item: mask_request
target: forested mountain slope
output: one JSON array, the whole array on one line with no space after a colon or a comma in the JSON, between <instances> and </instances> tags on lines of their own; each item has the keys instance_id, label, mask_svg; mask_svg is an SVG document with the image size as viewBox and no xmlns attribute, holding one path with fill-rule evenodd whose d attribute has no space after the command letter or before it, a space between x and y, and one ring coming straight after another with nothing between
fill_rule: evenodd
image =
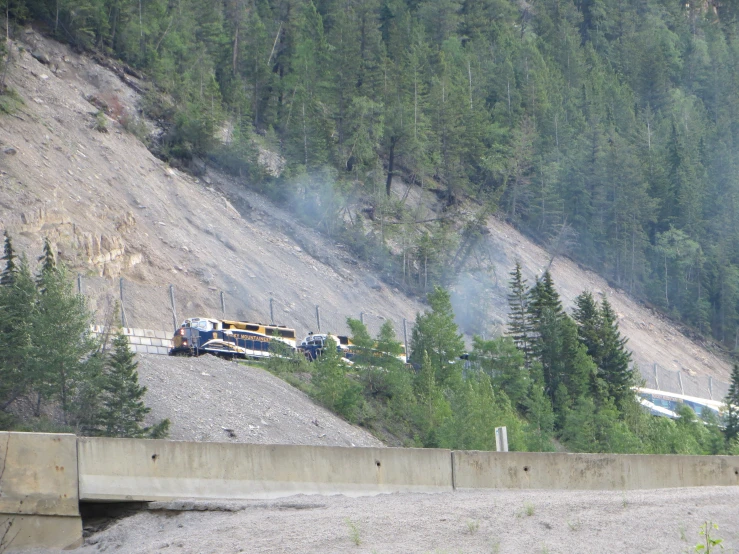
<instances>
[{"instance_id":1,"label":"forested mountain slope","mask_svg":"<svg viewBox=\"0 0 739 554\"><path fill-rule=\"evenodd\" d=\"M436 189L450 211L466 196L500 214L540 242L568 248L574 257L622 288L734 349L739 330L739 256L737 234L737 132L739 120L737 9L734 2L676 2L672 0L538 0L532 3L501 0L259 0L120 2L116 0L5 0L13 25L32 19L58 37L77 46L118 57L152 76L163 96L148 93L144 110L166 127L154 145L158 155L177 164L207 155L236 174L249 176L276 197L286 201L300 191L337 200L330 205L303 201L315 225L329 232L345 225L340 213L350 190L372 198L373 214L397 218L397 206L383 194L396 174ZM402 261L394 257L389 267L397 275L422 263L434 282L449 283L446 269L455 245L446 242L444 220L409 235ZM257 143L279 152L285 161L281 176L265 175L255 163ZM362 246L367 258L386 248L385 235L370 237Z\"/></svg>"},{"instance_id":2,"label":"forested mountain slope","mask_svg":"<svg viewBox=\"0 0 739 554\"><path fill-rule=\"evenodd\" d=\"M357 260L347 248L339 246L266 197L244 186L243 181L209 170L200 180L171 168L150 154L142 143L111 118L106 119L107 132L96 131L96 108L85 99L118 97L123 110L131 110L141 97L112 72L65 46L28 31L16 45L8 83L22 100L13 114L0 116L2 151L0 155L0 225L16 238L17 246L31 257L41 252L42 239L48 235L65 262L84 275L83 288L97 309L99 322L106 314L105 296L116 298L119 275L125 278L127 313L133 326L167 328L171 323L167 283L175 284L180 317L220 313L219 290L225 290L230 317L268 317L268 298L274 295L276 321L297 326L299 333L314 329L314 306L321 304L325 328L334 329L361 312L392 318L396 323L404 317L411 320L423 304L401 292L399 287L423 287L426 274L418 264L397 279L397 289L385 283L394 275ZM477 240L452 287L456 313L465 333L499 332L506 319L508 273L518 258L530 283L549 264L550 255L507 224L486 215ZM728 380L728 362L681 334L673 325L567 259L557 256L551 268L566 303L585 289L606 293L620 315L621 324L639 365L648 369L653 363ZM434 190L394 179L392 201L402 203L415 222L445 218L445 201ZM404 236L413 237L413 225L405 232L386 230L388 247L402 255ZM367 211L366 198L354 198L348 209L351 219ZM461 218L473 219L479 207L469 201L457 207ZM381 221L367 217L368 233ZM50 65L41 64L31 53L48 57ZM428 268L429 288L434 273Z\"/></svg>"}]
</instances>

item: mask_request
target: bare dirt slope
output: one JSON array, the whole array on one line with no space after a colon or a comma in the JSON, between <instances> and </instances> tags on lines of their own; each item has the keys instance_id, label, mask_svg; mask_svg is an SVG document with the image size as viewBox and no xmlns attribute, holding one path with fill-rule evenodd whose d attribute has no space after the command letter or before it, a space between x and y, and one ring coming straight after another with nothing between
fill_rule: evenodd
<instances>
[{"instance_id":1,"label":"bare dirt slope","mask_svg":"<svg viewBox=\"0 0 739 554\"><path fill-rule=\"evenodd\" d=\"M0 118L0 228L10 230L21 247L36 256L41 252L43 237L49 237L65 261L84 276L84 288L101 312L105 310L104 292L117 292L118 276L127 279L125 305L129 327L167 328L172 326L167 284L175 284L179 317L203 315L220 316L219 291L226 291L227 317L269 319L269 296L275 296L275 322L298 327L301 333L315 329L315 304L320 304L324 331L343 325L347 315L358 317L362 311L396 319L412 318L422 305L378 283L362 266L344 261L348 256L340 247L323 239L309 255L291 235L314 236L313 231L291 225L285 233L278 218L288 222L289 216L274 208L276 218L270 219L271 204L247 210L244 218L220 193L206 183L173 169L154 157L136 138L110 119L107 134L92 129L97 109L86 98L114 99L125 106L134 106L137 96L115 74L65 47L31 32L24 35L23 51L14 50L15 62L9 76L9 84L26 102L15 115ZM50 65L42 65L28 51L42 51L51 59Z\"/></svg>"},{"instance_id":2,"label":"bare dirt slope","mask_svg":"<svg viewBox=\"0 0 739 554\"><path fill-rule=\"evenodd\" d=\"M385 446L366 431L353 426L316 404L300 391L262 369L224 360L207 355L198 358L168 357L152 355L138 355L140 382L148 388L144 403L152 408L147 421L155 422L168 417L172 423L169 439L176 440L340 446Z\"/></svg>"},{"instance_id":3,"label":"bare dirt slope","mask_svg":"<svg viewBox=\"0 0 739 554\"><path fill-rule=\"evenodd\" d=\"M235 181L212 173L200 180L173 169L151 155L138 140L110 119L107 134L93 130L97 108L87 100L95 97L134 113L139 96L114 73L91 60L29 30L14 47L14 60L8 82L26 102L16 114L0 116L0 228L10 230L20 246L34 256L40 254L43 237L49 236L63 259L84 277L82 284L101 320L117 292L118 277L125 277L125 310L129 326L167 329L173 325L167 286L175 285L178 317L221 314L219 291L225 291L226 317L269 320L269 297L274 297L274 321L293 326L301 333L316 329L315 306L320 303L322 330L342 330L346 318L363 312L375 331L384 317L392 319L398 332L403 318L412 319L423 305L381 282L368 267L354 261L345 249L296 222L292 215ZM607 285L601 278L560 257L553 264L554 277L567 303L584 289L607 293L619 313L622 328L641 368L647 371L653 364L728 381L729 362L683 335L669 322ZM505 322L507 273L519 258L530 281L548 265L547 253L507 225L492 218L484 245L491 270L472 296L465 276L457 285L458 313L486 304L486 324ZM419 219L424 209L438 216L439 203L422 199L434 196L416 187L395 183L393 193L409 202L417 202ZM43 53L50 63L42 64L28 52ZM467 327L467 333L479 332L480 327Z\"/></svg>"},{"instance_id":4,"label":"bare dirt slope","mask_svg":"<svg viewBox=\"0 0 739 554\"><path fill-rule=\"evenodd\" d=\"M739 547L739 488L716 488L628 491L481 491L438 494L383 495L370 498L299 496L273 501L248 502L221 506L229 511L167 511L187 504L170 503L151 506L155 511L144 512L120 521L101 533L94 534L78 552L117 552L123 554L163 552L224 554L237 552L370 553L665 553L691 552L700 539L698 531L707 520L719 525L714 537L723 539L726 553ZM215 503L195 503L195 509L218 509Z\"/></svg>"}]
</instances>

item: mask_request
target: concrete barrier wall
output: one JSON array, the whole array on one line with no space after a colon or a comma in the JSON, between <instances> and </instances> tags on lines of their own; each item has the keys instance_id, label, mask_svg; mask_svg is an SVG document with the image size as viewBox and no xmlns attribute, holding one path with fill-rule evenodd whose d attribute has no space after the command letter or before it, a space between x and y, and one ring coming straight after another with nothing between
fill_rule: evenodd
<instances>
[{"instance_id":1,"label":"concrete barrier wall","mask_svg":"<svg viewBox=\"0 0 739 554\"><path fill-rule=\"evenodd\" d=\"M0 553L10 549L29 547L64 548L80 544L82 539L82 528L79 510L77 452L75 435L0 432Z\"/></svg>"},{"instance_id":2,"label":"concrete barrier wall","mask_svg":"<svg viewBox=\"0 0 739 554\"><path fill-rule=\"evenodd\" d=\"M539 489L585 489L612 490L710 486L739 486L739 457L723 456L635 455L543 453L453 451L453 469L455 489L498 488Z\"/></svg>"},{"instance_id":3,"label":"concrete barrier wall","mask_svg":"<svg viewBox=\"0 0 739 554\"><path fill-rule=\"evenodd\" d=\"M379 448L365 448L177 442L173 441L94 438L80 438L78 442L80 495L81 500L151 501L190 498L230 499L273 498L299 494L342 494L354 496L396 492L440 492L453 490L450 450Z\"/></svg>"},{"instance_id":4,"label":"concrete barrier wall","mask_svg":"<svg viewBox=\"0 0 739 554\"><path fill-rule=\"evenodd\" d=\"M123 328L122 332L127 337L133 351L139 353L167 355L172 346L172 338L173 332L169 331L155 330L135 328ZM108 332L105 326L97 325L91 326L91 332L96 335L102 335Z\"/></svg>"}]
</instances>

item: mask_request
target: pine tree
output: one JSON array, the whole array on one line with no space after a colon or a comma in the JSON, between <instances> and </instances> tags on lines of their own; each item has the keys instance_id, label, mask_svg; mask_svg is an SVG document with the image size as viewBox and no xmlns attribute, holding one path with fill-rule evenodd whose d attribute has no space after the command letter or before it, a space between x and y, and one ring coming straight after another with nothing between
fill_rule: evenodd
<instances>
[{"instance_id":1,"label":"pine tree","mask_svg":"<svg viewBox=\"0 0 739 554\"><path fill-rule=\"evenodd\" d=\"M323 405L351 421L354 419L357 406L359 402L361 393L361 387L346 376L346 365L342 357L338 352L336 342L329 337L324 347L322 355L315 361L312 382L316 387L318 399Z\"/></svg>"},{"instance_id":2,"label":"pine tree","mask_svg":"<svg viewBox=\"0 0 739 554\"><path fill-rule=\"evenodd\" d=\"M94 371L96 360L92 355L99 349L98 343L89 333L92 317L83 296L75 294L66 269L63 265L58 267L44 266L37 279L38 300L29 320L31 333L32 353L29 363L38 397L36 412L38 416L42 399L58 400L66 424L72 424L70 417L75 406L75 400L79 384L85 382L89 372Z\"/></svg>"},{"instance_id":3,"label":"pine tree","mask_svg":"<svg viewBox=\"0 0 739 554\"><path fill-rule=\"evenodd\" d=\"M575 309L572 315L578 326L578 332L580 339L587 349L588 354L595 359L599 359L601 318L598 306L592 295L589 291L584 291L575 300Z\"/></svg>"},{"instance_id":4,"label":"pine tree","mask_svg":"<svg viewBox=\"0 0 739 554\"><path fill-rule=\"evenodd\" d=\"M734 364L731 379L731 384L727 395L725 399L726 409L724 419L724 435L727 445L730 445L739 439L739 364Z\"/></svg>"},{"instance_id":5,"label":"pine tree","mask_svg":"<svg viewBox=\"0 0 739 554\"><path fill-rule=\"evenodd\" d=\"M528 291L526 285L526 280L522 277L521 264L517 260L514 270L510 273L511 279L509 283L510 292L508 296L509 311L508 320L508 333L513 339L517 347L524 353L526 366L530 366L531 350L530 340L531 330L530 316L528 310Z\"/></svg>"},{"instance_id":6,"label":"pine tree","mask_svg":"<svg viewBox=\"0 0 739 554\"><path fill-rule=\"evenodd\" d=\"M145 386L139 386L135 354L131 349L127 338L119 329L112 342L112 349L105 361L105 366L101 381L101 391L100 408L95 418L94 427L100 435L115 437L142 438L164 438L167 434L170 422L166 419L151 427L144 427L143 423L150 409L144 405L143 399L147 390Z\"/></svg>"},{"instance_id":7,"label":"pine tree","mask_svg":"<svg viewBox=\"0 0 739 554\"><path fill-rule=\"evenodd\" d=\"M32 357L33 352L32 341L32 323L36 309L37 293L35 284L26 259L22 256L12 285L0 286L0 410L4 410L20 397L30 390L34 380Z\"/></svg>"},{"instance_id":8,"label":"pine tree","mask_svg":"<svg viewBox=\"0 0 739 554\"><path fill-rule=\"evenodd\" d=\"M529 440L528 449L531 451L547 451L552 449L551 438L554 428L555 417L550 399L545 393L543 387L537 383L532 383L529 393L525 400L525 411L528 422L528 436Z\"/></svg>"},{"instance_id":9,"label":"pine tree","mask_svg":"<svg viewBox=\"0 0 739 554\"><path fill-rule=\"evenodd\" d=\"M5 286L11 286L14 284L18 270L18 267L16 261L16 256L10 236L6 230L4 234L5 239L4 246L4 254L1 259L6 261L5 267L0 275L0 285Z\"/></svg>"},{"instance_id":10,"label":"pine tree","mask_svg":"<svg viewBox=\"0 0 739 554\"><path fill-rule=\"evenodd\" d=\"M454 320L454 315L449 292L437 286L433 292L428 294L428 301L432 310L423 314L417 314L415 325L412 332L412 360L416 363L421 363L427 354L436 373L435 377L437 382L442 386L458 382L461 377L460 365L456 362L464 350L464 341Z\"/></svg>"},{"instance_id":11,"label":"pine tree","mask_svg":"<svg viewBox=\"0 0 739 554\"><path fill-rule=\"evenodd\" d=\"M451 408L443 393L436 379L436 372L427 353L423 352L420 370L416 376L414 386L415 394L418 401L417 408L416 424L422 433L422 442L424 447L439 447L438 429L444 420L451 416Z\"/></svg>"},{"instance_id":12,"label":"pine tree","mask_svg":"<svg viewBox=\"0 0 739 554\"><path fill-rule=\"evenodd\" d=\"M599 357L595 360L602 377L608 385L609 394L614 400L617 406L622 406L628 399L632 393L631 388L635 383L634 372L630 366L631 354L626 348L627 338L622 338L618 326L617 316L609 302L604 298L601 302L600 310L601 328L600 334L601 336Z\"/></svg>"}]
</instances>

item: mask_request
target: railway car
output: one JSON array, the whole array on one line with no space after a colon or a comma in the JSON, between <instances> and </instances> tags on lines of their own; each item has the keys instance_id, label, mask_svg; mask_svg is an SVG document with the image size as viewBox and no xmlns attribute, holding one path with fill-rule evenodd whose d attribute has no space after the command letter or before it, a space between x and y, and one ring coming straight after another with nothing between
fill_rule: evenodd
<instances>
[{"instance_id":1,"label":"railway car","mask_svg":"<svg viewBox=\"0 0 739 554\"><path fill-rule=\"evenodd\" d=\"M174 333L173 346L169 353L171 355L184 354L196 356L205 353L228 357L253 358L266 358L274 354L277 346L292 351L296 351L296 330L283 326L199 317L186 319Z\"/></svg>"},{"instance_id":2,"label":"railway car","mask_svg":"<svg viewBox=\"0 0 739 554\"><path fill-rule=\"evenodd\" d=\"M336 343L338 352L347 360L351 362L363 349L354 344L350 337L346 336L329 334L318 334L310 333L300 344L298 350L302 352L309 361L313 361L323 353L327 341L330 337ZM404 346L401 346L402 352L396 357L406 364L406 355ZM373 355L380 356L384 354L378 350L374 349L372 351Z\"/></svg>"},{"instance_id":3,"label":"railway car","mask_svg":"<svg viewBox=\"0 0 739 554\"><path fill-rule=\"evenodd\" d=\"M337 346L337 350L345 359L351 359L353 343L348 336L340 336L327 333L314 333L310 332L306 338L302 340L298 348L299 351L302 352L308 361L313 361L322 354L329 338L331 338Z\"/></svg>"},{"instance_id":4,"label":"railway car","mask_svg":"<svg viewBox=\"0 0 739 554\"><path fill-rule=\"evenodd\" d=\"M720 420L725 405L723 402L652 389L644 388L634 388L638 400L642 406L648 410L651 414L676 419L680 416L676 413L680 404L688 405L696 414L699 418L706 410L712 411Z\"/></svg>"}]
</instances>

